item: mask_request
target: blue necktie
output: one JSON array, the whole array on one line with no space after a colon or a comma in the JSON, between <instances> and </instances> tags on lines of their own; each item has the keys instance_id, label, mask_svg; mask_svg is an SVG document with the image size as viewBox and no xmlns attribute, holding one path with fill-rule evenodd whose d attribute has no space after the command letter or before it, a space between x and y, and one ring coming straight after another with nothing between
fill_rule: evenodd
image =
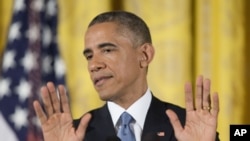
<instances>
[{"instance_id":1,"label":"blue necktie","mask_svg":"<svg viewBox=\"0 0 250 141\"><path fill-rule=\"evenodd\" d=\"M118 137L122 140L120 141L136 141L135 138L135 136L133 132L130 127L130 122L131 124L134 120L132 116L126 112L124 112L120 117L121 123L120 127L118 131L118 135L117 133Z\"/></svg>"}]
</instances>

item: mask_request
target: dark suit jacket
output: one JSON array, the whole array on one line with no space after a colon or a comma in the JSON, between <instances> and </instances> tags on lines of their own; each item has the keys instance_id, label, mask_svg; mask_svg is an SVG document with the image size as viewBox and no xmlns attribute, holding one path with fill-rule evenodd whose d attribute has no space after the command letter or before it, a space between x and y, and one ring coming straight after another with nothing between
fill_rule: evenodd
<instances>
[{"instance_id":1,"label":"dark suit jacket","mask_svg":"<svg viewBox=\"0 0 250 141\"><path fill-rule=\"evenodd\" d=\"M151 104L148 111L144 125L144 128L143 128L141 141L176 141L176 140L173 129L168 117L165 113L166 109L172 109L178 116L183 126L185 122L186 113L185 109L173 104L161 101L155 97L153 95L152 99ZM92 115L92 117L87 129L84 141L119 141L116 139L116 132L112 122L111 116L108 110L107 104L106 103L103 107L90 111ZM78 127L80 120L81 119L76 119L73 123L76 128ZM160 136L156 135L159 133L164 134L164 136Z\"/></svg>"}]
</instances>

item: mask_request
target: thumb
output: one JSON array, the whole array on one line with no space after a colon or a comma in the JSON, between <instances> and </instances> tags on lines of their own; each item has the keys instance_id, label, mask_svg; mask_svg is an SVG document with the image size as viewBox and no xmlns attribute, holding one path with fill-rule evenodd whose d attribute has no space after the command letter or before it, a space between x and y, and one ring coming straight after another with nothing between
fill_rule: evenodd
<instances>
[{"instance_id":1,"label":"thumb","mask_svg":"<svg viewBox=\"0 0 250 141\"><path fill-rule=\"evenodd\" d=\"M91 114L89 113L85 113L87 114L83 115L83 117L82 117L78 127L76 131L76 135L77 135L79 139L83 139L85 135L88 124L91 118Z\"/></svg>"},{"instance_id":2,"label":"thumb","mask_svg":"<svg viewBox=\"0 0 250 141\"><path fill-rule=\"evenodd\" d=\"M169 118L172 125L174 129L175 133L175 135L176 135L182 131L183 129L183 128L179 120L179 119L174 111L170 110L166 110L166 113Z\"/></svg>"}]
</instances>

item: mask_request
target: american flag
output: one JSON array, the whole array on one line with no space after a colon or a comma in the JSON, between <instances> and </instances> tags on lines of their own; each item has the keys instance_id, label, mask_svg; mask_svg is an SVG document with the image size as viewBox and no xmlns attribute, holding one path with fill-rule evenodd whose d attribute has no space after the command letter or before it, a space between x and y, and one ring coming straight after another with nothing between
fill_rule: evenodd
<instances>
[{"instance_id":1,"label":"american flag","mask_svg":"<svg viewBox=\"0 0 250 141\"><path fill-rule=\"evenodd\" d=\"M32 103L35 99L39 99L40 86L51 80L56 84L65 84L65 66L63 61L60 57L57 42L57 17L58 13L56 0L14 0L12 20L9 29L8 38L3 56L2 68L0 78L0 140L9 141L34 141L43 140L39 123L34 111Z\"/></svg>"}]
</instances>

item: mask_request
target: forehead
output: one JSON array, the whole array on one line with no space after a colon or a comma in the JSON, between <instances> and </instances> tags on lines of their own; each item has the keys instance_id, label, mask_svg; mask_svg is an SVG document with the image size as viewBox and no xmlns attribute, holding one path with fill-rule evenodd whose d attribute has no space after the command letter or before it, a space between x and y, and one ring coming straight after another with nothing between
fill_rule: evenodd
<instances>
[{"instance_id":1,"label":"forehead","mask_svg":"<svg viewBox=\"0 0 250 141\"><path fill-rule=\"evenodd\" d=\"M85 34L85 48L90 48L95 47L100 45L98 44L101 44L105 42L114 42L115 39L118 35L116 30L117 26L115 23L98 23L88 28Z\"/></svg>"},{"instance_id":2,"label":"forehead","mask_svg":"<svg viewBox=\"0 0 250 141\"><path fill-rule=\"evenodd\" d=\"M114 33L118 31L118 25L116 23L112 22L105 22L103 23L98 23L89 27L86 32L85 34L85 38L86 38L94 34L97 35L104 33L106 34L109 33Z\"/></svg>"},{"instance_id":3,"label":"forehead","mask_svg":"<svg viewBox=\"0 0 250 141\"><path fill-rule=\"evenodd\" d=\"M123 27L118 25L117 23L113 22L103 22L105 23L100 23L90 26L87 30L85 34L85 48L94 44L99 44L102 42L115 42L119 40L120 38L124 38L124 37L128 39L132 39L131 37L131 33Z\"/></svg>"}]
</instances>

